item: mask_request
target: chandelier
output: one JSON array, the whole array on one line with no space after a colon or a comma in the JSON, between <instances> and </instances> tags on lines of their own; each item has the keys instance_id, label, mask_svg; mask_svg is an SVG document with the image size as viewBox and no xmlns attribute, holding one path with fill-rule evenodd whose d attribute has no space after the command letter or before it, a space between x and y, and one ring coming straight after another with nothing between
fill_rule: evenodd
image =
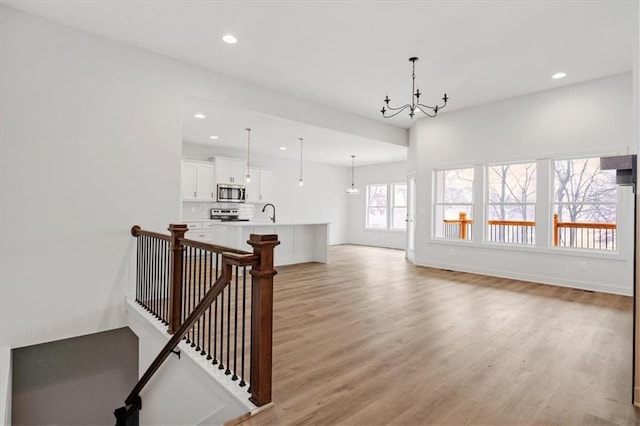
<instances>
[{"instance_id":1,"label":"chandelier","mask_svg":"<svg viewBox=\"0 0 640 426\"><path fill-rule=\"evenodd\" d=\"M409 115L412 119L418 110L430 117L435 117L440 110L445 107L449 98L446 93L444 95L442 99L445 102L440 106L430 106L419 103L419 99L422 94L420 91L415 89L415 62L420 58L416 57L412 57L408 59L412 64L412 99L411 104L405 104L404 106L396 108L389 106L390 100L387 95L384 100L385 103L383 107L380 111L384 118L390 118L397 115L404 110L409 109Z\"/></svg>"}]
</instances>

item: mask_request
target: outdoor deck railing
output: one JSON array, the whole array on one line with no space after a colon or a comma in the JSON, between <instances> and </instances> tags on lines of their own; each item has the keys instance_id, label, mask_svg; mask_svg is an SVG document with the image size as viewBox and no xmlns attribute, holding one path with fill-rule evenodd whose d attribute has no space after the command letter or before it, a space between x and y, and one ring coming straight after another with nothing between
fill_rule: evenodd
<instances>
[{"instance_id":1,"label":"outdoor deck railing","mask_svg":"<svg viewBox=\"0 0 640 426\"><path fill-rule=\"evenodd\" d=\"M553 217L553 246L563 247L593 249L613 251L617 249L617 224L613 223L565 222L560 222L557 212ZM487 240L491 242L498 242L522 244L534 244L536 221L521 221L489 220ZM466 213L461 212L458 219L443 220L443 237L450 239L470 240L473 223L473 219L468 219Z\"/></svg>"}]
</instances>

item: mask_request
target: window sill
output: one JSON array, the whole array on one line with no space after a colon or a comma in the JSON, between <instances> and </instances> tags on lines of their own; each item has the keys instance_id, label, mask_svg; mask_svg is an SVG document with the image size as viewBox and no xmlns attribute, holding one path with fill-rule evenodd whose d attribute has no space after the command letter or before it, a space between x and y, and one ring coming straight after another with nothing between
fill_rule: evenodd
<instances>
[{"instance_id":1,"label":"window sill","mask_svg":"<svg viewBox=\"0 0 640 426\"><path fill-rule=\"evenodd\" d=\"M365 228L365 231L372 232L395 233L393 234L406 234L406 230L387 229L385 228Z\"/></svg>"},{"instance_id":2,"label":"window sill","mask_svg":"<svg viewBox=\"0 0 640 426\"><path fill-rule=\"evenodd\" d=\"M557 248L549 248L541 247L510 244L488 243L487 242L479 243L471 241L436 239L431 239L428 244L448 246L466 247L476 249L485 249L501 251L506 251L554 255L573 257L605 259L615 261L630 261L630 256L623 255L618 252L610 252L598 251L587 249Z\"/></svg>"}]
</instances>

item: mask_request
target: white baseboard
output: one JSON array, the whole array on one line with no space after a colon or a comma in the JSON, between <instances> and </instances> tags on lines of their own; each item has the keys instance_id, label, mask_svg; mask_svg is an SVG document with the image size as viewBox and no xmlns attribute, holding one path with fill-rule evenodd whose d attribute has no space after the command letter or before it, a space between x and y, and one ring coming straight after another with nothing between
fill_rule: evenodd
<instances>
[{"instance_id":1,"label":"white baseboard","mask_svg":"<svg viewBox=\"0 0 640 426\"><path fill-rule=\"evenodd\" d=\"M525 274L511 271L487 268L471 268L464 265L427 262L416 260L416 265L441 269L478 274L496 277L513 279L538 283L578 289L592 291L628 296L633 296L633 290L627 288L615 286L610 286L576 280L567 280L555 277L538 274Z\"/></svg>"}]
</instances>

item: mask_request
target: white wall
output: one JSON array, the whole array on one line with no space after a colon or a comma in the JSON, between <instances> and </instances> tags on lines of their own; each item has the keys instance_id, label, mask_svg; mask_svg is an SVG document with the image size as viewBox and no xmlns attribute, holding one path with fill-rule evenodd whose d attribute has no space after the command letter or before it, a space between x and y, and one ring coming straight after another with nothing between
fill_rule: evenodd
<instances>
[{"instance_id":1,"label":"white wall","mask_svg":"<svg viewBox=\"0 0 640 426\"><path fill-rule=\"evenodd\" d=\"M349 195L349 243L356 244L404 249L406 245L406 231L379 230L366 229L366 185L378 184L407 183L407 162L394 162L355 168L355 184L361 192L357 195ZM344 185L341 192L343 193L348 185Z\"/></svg>"},{"instance_id":2,"label":"white wall","mask_svg":"<svg viewBox=\"0 0 640 426\"><path fill-rule=\"evenodd\" d=\"M397 143L406 140L406 130L308 102L147 52L0 6L0 110L0 179L1 197L0 346L16 347L122 327L124 314L122 295L130 290L132 240L128 230L135 224L159 231L180 218L180 166L183 98L187 96L215 100L220 103L267 112L277 111L286 118Z\"/></svg>"},{"instance_id":3,"label":"white wall","mask_svg":"<svg viewBox=\"0 0 640 426\"><path fill-rule=\"evenodd\" d=\"M637 147L634 137L632 107L633 102L631 74L623 74L611 77L438 115L438 120L422 119L414 127L410 135L411 153L415 148L417 172L416 260L418 264L479 273L630 295L632 291L632 222L631 218L632 198L628 189L621 189L623 201L618 214L620 254L581 255L574 252L539 247L519 250L489 247L481 242L436 241L431 238L432 204L432 173L434 168L454 166L472 166L505 161L532 160L578 154L609 155L635 153ZM586 262L587 271L579 270L580 262Z\"/></svg>"},{"instance_id":4,"label":"white wall","mask_svg":"<svg viewBox=\"0 0 640 426\"><path fill-rule=\"evenodd\" d=\"M183 340L175 349L181 352L180 358L171 354L160 367L141 392L142 406L140 413L140 425L172 425L221 424L227 421L247 413L256 407L248 401L249 395L246 387L241 388L214 365ZM127 324L139 338L139 373L141 377L160 351L172 336L166 332L166 327L134 301L130 299L127 303ZM123 395L122 403L127 395Z\"/></svg>"},{"instance_id":5,"label":"white wall","mask_svg":"<svg viewBox=\"0 0 640 426\"><path fill-rule=\"evenodd\" d=\"M252 167L263 168L273 171L272 194L278 220L285 222L289 221L300 222L330 222L330 244L342 244L347 242L348 238L347 233L348 201L343 189L347 186L350 178L349 169L342 167L303 161L303 174L304 184L301 188L298 184L300 162L285 159L261 155L253 159ZM246 158L246 153L233 150L222 150L218 148L201 145L184 143L182 154L184 158L199 160L206 160L211 157L217 155L233 158ZM254 218L267 218L267 213L261 213L262 205L257 205Z\"/></svg>"},{"instance_id":6,"label":"white wall","mask_svg":"<svg viewBox=\"0 0 640 426\"><path fill-rule=\"evenodd\" d=\"M7 425L12 424L12 415L11 411L12 405L12 354L11 348L7 347L0 347L0 425Z\"/></svg>"}]
</instances>

